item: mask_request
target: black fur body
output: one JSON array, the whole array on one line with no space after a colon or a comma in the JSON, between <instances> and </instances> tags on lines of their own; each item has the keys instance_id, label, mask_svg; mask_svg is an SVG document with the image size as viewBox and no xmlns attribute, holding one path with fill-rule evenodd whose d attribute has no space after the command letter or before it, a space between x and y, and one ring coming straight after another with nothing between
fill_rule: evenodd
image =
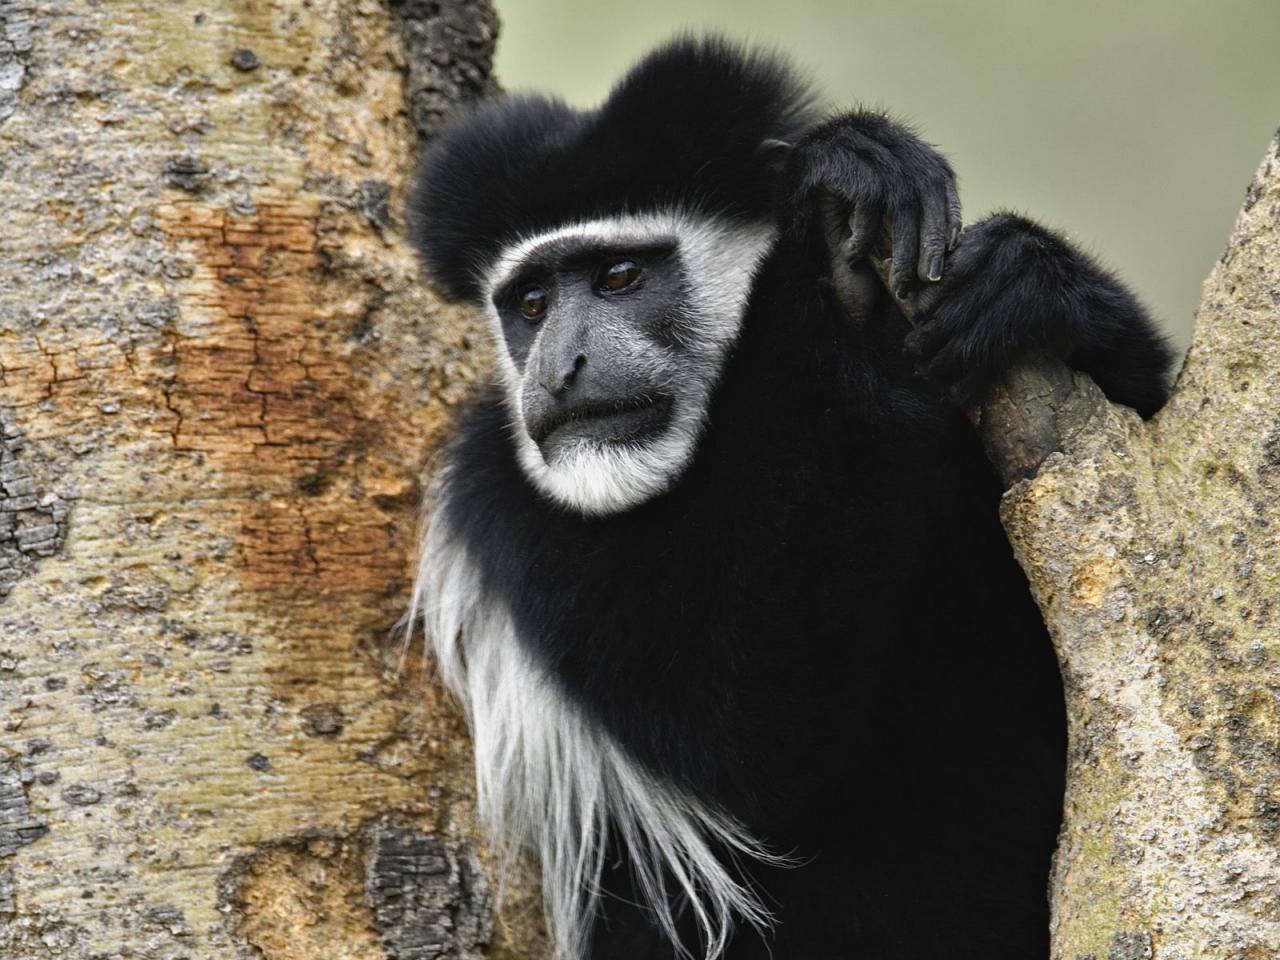
<instances>
[{"instance_id":1,"label":"black fur body","mask_svg":"<svg viewBox=\"0 0 1280 960\"><path fill-rule=\"evenodd\" d=\"M792 88L770 76L756 90L733 78L724 110L713 110L689 79L648 106L679 115L676 128L707 126L705 109L738 132L704 142L631 129L626 112L582 115L545 101L515 101L447 143L431 182L450 186L423 199L426 259L449 290L474 299L480 291L461 266L478 258L467 242L494 243L557 222L541 205L565 219L694 200L742 219L777 218L779 237L756 275L740 331L711 399L704 436L674 488L623 513L588 517L553 502L529 483L514 454L509 410L496 390L480 397L461 422L439 508L491 594L508 607L522 645L575 703L650 773L729 813L774 852L793 856L795 865L740 864L777 920L770 932L740 929L723 954L731 960L1041 960L1048 955L1047 882L1062 805L1065 732L1060 679L1050 642L996 517L1000 487L957 400L976 395L1026 347L1049 346L1097 380L1112 398L1150 414L1163 401L1168 353L1134 299L1111 277L1054 234L1007 214L970 228L926 298L915 332L889 296L871 283L861 309L853 312L834 286L828 245L812 213L817 185L806 152L828 139ZM621 847L607 862L590 958L673 958L677 953L638 905ZM575 185L560 180L578 141L602 141L644 142L649 152L614 192L592 162ZM476 176L476 192L503 175L492 148L502 142L523 163L488 194L504 209L469 211L460 184ZM693 47L723 72L754 69L723 47ZM781 166L755 148L770 136L798 143ZM912 164L891 149L875 161L886 177ZM668 148L686 168L643 177ZM735 169L713 197L697 185L719 168ZM835 123L853 131L888 121L856 114ZM684 944L696 956L701 948L691 927Z\"/></svg>"}]
</instances>

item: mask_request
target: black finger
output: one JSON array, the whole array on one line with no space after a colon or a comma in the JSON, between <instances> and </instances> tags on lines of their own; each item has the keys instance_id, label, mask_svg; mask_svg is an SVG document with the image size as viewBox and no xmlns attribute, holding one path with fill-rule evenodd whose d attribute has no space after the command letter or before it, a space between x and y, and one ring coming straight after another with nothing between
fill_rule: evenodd
<instances>
[{"instance_id":1,"label":"black finger","mask_svg":"<svg viewBox=\"0 0 1280 960\"><path fill-rule=\"evenodd\" d=\"M883 206L878 201L867 199L857 203L848 221L850 233L849 252L851 260L863 258L868 254L878 239L883 213Z\"/></svg>"},{"instance_id":2,"label":"black finger","mask_svg":"<svg viewBox=\"0 0 1280 960\"><path fill-rule=\"evenodd\" d=\"M947 212L945 196L931 190L921 200L923 214L920 231L920 245L917 266L918 277L923 282L936 282L942 278L947 238Z\"/></svg>"},{"instance_id":3,"label":"black finger","mask_svg":"<svg viewBox=\"0 0 1280 960\"><path fill-rule=\"evenodd\" d=\"M901 299L906 297L910 292L914 275L919 245L919 211L913 203L894 212L891 218L892 248L892 263L890 273L890 281L895 295Z\"/></svg>"},{"instance_id":4,"label":"black finger","mask_svg":"<svg viewBox=\"0 0 1280 960\"><path fill-rule=\"evenodd\" d=\"M915 305L915 322L920 323L926 322L928 316L947 294L954 271L954 265L948 261L947 268L947 283L932 283L917 291Z\"/></svg>"},{"instance_id":5,"label":"black finger","mask_svg":"<svg viewBox=\"0 0 1280 960\"><path fill-rule=\"evenodd\" d=\"M949 177L946 182L947 230L947 251L953 250L959 241L962 230L962 217L960 201L954 179Z\"/></svg>"}]
</instances>

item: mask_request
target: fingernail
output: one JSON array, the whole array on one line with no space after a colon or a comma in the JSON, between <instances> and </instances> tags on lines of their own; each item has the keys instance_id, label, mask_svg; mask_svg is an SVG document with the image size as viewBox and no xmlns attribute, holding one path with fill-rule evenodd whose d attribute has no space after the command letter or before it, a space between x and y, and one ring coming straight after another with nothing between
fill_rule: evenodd
<instances>
[{"instance_id":1,"label":"fingernail","mask_svg":"<svg viewBox=\"0 0 1280 960\"><path fill-rule=\"evenodd\" d=\"M943 262L943 258L941 254L935 254L930 260L928 266L928 279L935 282L941 279L942 275Z\"/></svg>"}]
</instances>

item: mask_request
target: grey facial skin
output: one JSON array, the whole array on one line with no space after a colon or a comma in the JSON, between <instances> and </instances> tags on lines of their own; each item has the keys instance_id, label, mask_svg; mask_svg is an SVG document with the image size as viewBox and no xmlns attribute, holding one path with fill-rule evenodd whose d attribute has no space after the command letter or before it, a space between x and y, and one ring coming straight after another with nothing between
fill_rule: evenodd
<instances>
[{"instance_id":1,"label":"grey facial skin","mask_svg":"<svg viewBox=\"0 0 1280 960\"><path fill-rule=\"evenodd\" d=\"M582 443L643 445L668 426L673 402L673 378L681 347L683 273L674 238L637 247L608 245L594 238L560 238L535 249L520 272L494 293L508 352L524 382L519 402L528 433L548 463Z\"/></svg>"},{"instance_id":2,"label":"grey facial skin","mask_svg":"<svg viewBox=\"0 0 1280 960\"><path fill-rule=\"evenodd\" d=\"M673 488L692 460L722 366L741 329L755 272L774 244L777 229L772 222L746 223L677 208L574 222L513 242L481 269L516 454L522 470L539 492L585 516L602 516L630 509Z\"/></svg>"}]
</instances>

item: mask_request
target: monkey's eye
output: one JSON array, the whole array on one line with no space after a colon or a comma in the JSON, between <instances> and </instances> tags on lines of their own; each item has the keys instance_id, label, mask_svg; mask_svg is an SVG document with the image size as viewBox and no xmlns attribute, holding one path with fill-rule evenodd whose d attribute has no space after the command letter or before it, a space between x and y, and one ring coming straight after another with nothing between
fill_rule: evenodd
<instances>
[{"instance_id":1,"label":"monkey's eye","mask_svg":"<svg viewBox=\"0 0 1280 960\"><path fill-rule=\"evenodd\" d=\"M537 286L532 286L523 290L520 295L520 311L525 318L532 321L540 319L545 312L547 304L547 297L544 289Z\"/></svg>"},{"instance_id":2,"label":"monkey's eye","mask_svg":"<svg viewBox=\"0 0 1280 960\"><path fill-rule=\"evenodd\" d=\"M619 260L611 263L605 267L601 274L600 281L601 288L608 291L616 291L624 289L634 283L640 275L640 268L635 262L628 260Z\"/></svg>"}]
</instances>

